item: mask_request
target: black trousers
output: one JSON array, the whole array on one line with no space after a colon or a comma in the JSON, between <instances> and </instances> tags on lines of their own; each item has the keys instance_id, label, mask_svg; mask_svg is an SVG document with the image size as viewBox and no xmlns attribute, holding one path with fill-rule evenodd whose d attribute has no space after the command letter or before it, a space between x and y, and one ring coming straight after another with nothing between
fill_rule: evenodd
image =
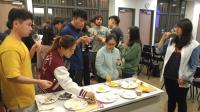
<instances>
[{"instance_id":1,"label":"black trousers","mask_svg":"<svg viewBox=\"0 0 200 112\"><path fill-rule=\"evenodd\" d=\"M80 86L84 85L82 83L83 77L83 73L82 75L83 71L81 70L69 70L70 74L70 76L74 82L75 82Z\"/></svg>"},{"instance_id":2,"label":"black trousers","mask_svg":"<svg viewBox=\"0 0 200 112\"><path fill-rule=\"evenodd\" d=\"M96 57L97 52L91 52L91 71L95 77L96 79L97 77L97 72L95 67Z\"/></svg>"},{"instance_id":3,"label":"black trousers","mask_svg":"<svg viewBox=\"0 0 200 112\"><path fill-rule=\"evenodd\" d=\"M83 59L84 63L84 68L83 72L84 80L84 85L90 85L90 67L91 69L90 64L90 59L89 61L90 57L90 52L88 51L84 51L83 53L83 57L84 61Z\"/></svg>"},{"instance_id":4,"label":"black trousers","mask_svg":"<svg viewBox=\"0 0 200 112\"><path fill-rule=\"evenodd\" d=\"M189 89L190 88L185 88L179 87L178 82L177 80L173 80L168 78L164 78L164 82L166 90L168 97L168 112L174 112L176 107L176 102L178 105L178 112L187 112L187 103L186 101L187 93Z\"/></svg>"}]
</instances>

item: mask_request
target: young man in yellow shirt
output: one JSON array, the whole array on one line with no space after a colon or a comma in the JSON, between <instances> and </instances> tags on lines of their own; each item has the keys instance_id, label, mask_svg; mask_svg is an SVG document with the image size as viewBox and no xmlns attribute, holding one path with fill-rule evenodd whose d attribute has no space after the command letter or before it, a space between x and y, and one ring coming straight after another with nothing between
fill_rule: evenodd
<instances>
[{"instance_id":1,"label":"young man in yellow shirt","mask_svg":"<svg viewBox=\"0 0 200 112\"><path fill-rule=\"evenodd\" d=\"M20 40L24 37L26 37L31 33L32 29L32 23L33 15L29 12L24 9L18 9L12 8L14 9L11 9L8 15L8 24L11 29L11 33L7 36L0 46L0 69L1 91L2 99L8 110L10 112L35 112L35 97L34 84L37 84L44 89L52 86L52 82L45 80L41 80L33 79L32 76L31 63L31 59L34 54L39 47L39 45L35 44L29 52L27 48L23 42Z\"/></svg>"}]
</instances>

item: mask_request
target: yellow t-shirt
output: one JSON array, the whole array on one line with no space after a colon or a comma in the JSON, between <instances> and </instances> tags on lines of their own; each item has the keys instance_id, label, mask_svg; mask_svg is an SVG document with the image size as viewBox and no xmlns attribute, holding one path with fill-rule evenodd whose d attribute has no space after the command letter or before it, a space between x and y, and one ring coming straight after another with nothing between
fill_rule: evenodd
<instances>
[{"instance_id":1,"label":"yellow t-shirt","mask_svg":"<svg viewBox=\"0 0 200 112\"><path fill-rule=\"evenodd\" d=\"M23 42L16 39L8 35L0 46L0 71L1 87L2 99L6 106L10 109L16 109L30 106L34 103L35 99L35 94L34 85L32 84L23 84L15 82L8 80L10 78L14 78L18 76L22 75L26 77L32 78L31 61L30 54L27 48Z\"/></svg>"}]
</instances>

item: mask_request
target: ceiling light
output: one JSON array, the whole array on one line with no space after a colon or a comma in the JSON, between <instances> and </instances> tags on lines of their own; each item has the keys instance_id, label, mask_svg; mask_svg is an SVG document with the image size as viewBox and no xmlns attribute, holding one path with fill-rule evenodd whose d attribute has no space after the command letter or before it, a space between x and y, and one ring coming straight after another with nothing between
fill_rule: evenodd
<instances>
[{"instance_id":1,"label":"ceiling light","mask_svg":"<svg viewBox=\"0 0 200 112\"><path fill-rule=\"evenodd\" d=\"M82 2L78 2L78 5L82 5Z\"/></svg>"},{"instance_id":2,"label":"ceiling light","mask_svg":"<svg viewBox=\"0 0 200 112\"><path fill-rule=\"evenodd\" d=\"M176 7L177 5L176 4L172 4L172 7Z\"/></svg>"},{"instance_id":3,"label":"ceiling light","mask_svg":"<svg viewBox=\"0 0 200 112\"><path fill-rule=\"evenodd\" d=\"M15 5L23 5L23 3L19 1L13 1L12 4Z\"/></svg>"}]
</instances>

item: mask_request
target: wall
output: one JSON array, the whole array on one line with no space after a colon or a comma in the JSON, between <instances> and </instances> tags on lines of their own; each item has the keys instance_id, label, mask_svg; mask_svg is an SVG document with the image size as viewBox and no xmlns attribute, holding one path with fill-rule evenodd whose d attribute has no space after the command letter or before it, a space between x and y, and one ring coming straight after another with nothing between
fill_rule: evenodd
<instances>
[{"instance_id":1,"label":"wall","mask_svg":"<svg viewBox=\"0 0 200 112\"><path fill-rule=\"evenodd\" d=\"M109 16L115 15L115 0L109 0Z\"/></svg>"},{"instance_id":2,"label":"wall","mask_svg":"<svg viewBox=\"0 0 200 112\"><path fill-rule=\"evenodd\" d=\"M10 10L10 9L15 8L17 8L17 6L14 6L7 2L3 3L5 2L0 2L0 32L4 32L7 28L6 24L7 22L8 14Z\"/></svg>"},{"instance_id":3,"label":"wall","mask_svg":"<svg viewBox=\"0 0 200 112\"><path fill-rule=\"evenodd\" d=\"M191 20L193 24L193 35L194 39L196 39L197 31L198 24L199 18L200 10L199 6L200 8L200 0L196 0L192 1L188 1L187 3L186 10L185 18L187 18Z\"/></svg>"},{"instance_id":4,"label":"wall","mask_svg":"<svg viewBox=\"0 0 200 112\"><path fill-rule=\"evenodd\" d=\"M193 34L194 38L196 38L197 32L198 23L199 19L200 9L200 0L196 0L194 4L195 4L194 7L193 17L192 21L193 25Z\"/></svg>"},{"instance_id":5,"label":"wall","mask_svg":"<svg viewBox=\"0 0 200 112\"><path fill-rule=\"evenodd\" d=\"M109 0L109 15L118 15L118 8L121 7L130 8L134 8L135 10L135 25L138 26L139 26L139 13L140 9L146 9L145 6L145 5L148 1L149 5L148 11L149 10L154 10L154 14L153 27L152 40L152 44L154 44L155 32L155 28L156 12L157 4L157 0Z\"/></svg>"}]
</instances>

